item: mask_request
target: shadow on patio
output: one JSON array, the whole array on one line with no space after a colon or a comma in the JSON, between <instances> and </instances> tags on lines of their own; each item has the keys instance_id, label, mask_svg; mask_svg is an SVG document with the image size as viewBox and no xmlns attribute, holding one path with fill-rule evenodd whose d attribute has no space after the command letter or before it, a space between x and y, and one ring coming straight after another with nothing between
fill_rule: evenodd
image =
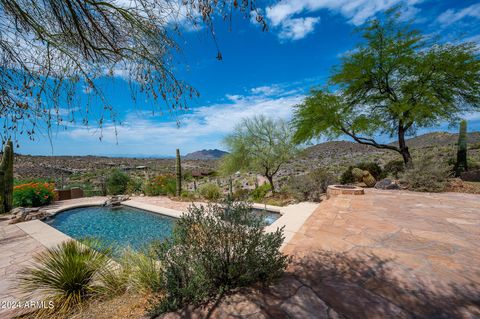
<instances>
[{"instance_id":1,"label":"shadow on patio","mask_svg":"<svg viewBox=\"0 0 480 319\"><path fill-rule=\"evenodd\" d=\"M392 268L393 260L381 259L375 256L352 256L342 253L332 253L324 251L315 251L302 258L296 258L286 274L277 284L267 287L257 287L253 289L244 289L232 295L223 296L214 302L201 308L189 309L165 315L160 318L313 318L446 318L475 318L480 316L480 285L476 284L425 282L409 269L399 269L397 264Z\"/></svg>"}]
</instances>

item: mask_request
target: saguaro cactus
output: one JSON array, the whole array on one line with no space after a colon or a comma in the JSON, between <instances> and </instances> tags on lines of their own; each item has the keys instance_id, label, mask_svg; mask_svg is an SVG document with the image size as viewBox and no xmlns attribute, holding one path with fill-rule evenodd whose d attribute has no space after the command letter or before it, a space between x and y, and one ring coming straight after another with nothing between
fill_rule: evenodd
<instances>
[{"instance_id":1,"label":"saguaro cactus","mask_svg":"<svg viewBox=\"0 0 480 319\"><path fill-rule=\"evenodd\" d=\"M461 173L468 170L467 155L467 123L464 119L460 123L459 135L457 149L457 161L455 167L455 175L459 177Z\"/></svg>"},{"instance_id":2,"label":"saguaro cactus","mask_svg":"<svg viewBox=\"0 0 480 319\"><path fill-rule=\"evenodd\" d=\"M13 147L13 143L9 140L5 146L3 152L2 161L1 159L0 166L1 177L0 184L0 193L1 191L0 199L0 203L1 207L0 212L9 212L13 207L13 164L14 156Z\"/></svg>"},{"instance_id":3,"label":"saguaro cactus","mask_svg":"<svg viewBox=\"0 0 480 319\"><path fill-rule=\"evenodd\" d=\"M0 171L0 214L5 213L5 208L4 204L5 200L5 172L1 170Z\"/></svg>"},{"instance_id":4,"label":"saguaro cactus","mask_svg":"<svg viewBox=\"0 0 480 319\"><path fill-rule=\"evenodd\" d=\"M14 181L13 170L14 154L14 150L12 141L8 140L7 144L8 152L8 159L8 163L5 171L4 182L5 183L4 202L5 212L11 211L13 207L13 193Z\"/></svg>"},{"instance_id":5,"label":"saguaro cactus","mask_svg":"<svg viewBox=\"0 0 480 319\"><path fill-rule=\"evenodd\" d=\"M176 196L179 197L181 196L182 186L182 179L181 162L180 153L179 149L176 149Z\"/></svg>"}]
</instances>

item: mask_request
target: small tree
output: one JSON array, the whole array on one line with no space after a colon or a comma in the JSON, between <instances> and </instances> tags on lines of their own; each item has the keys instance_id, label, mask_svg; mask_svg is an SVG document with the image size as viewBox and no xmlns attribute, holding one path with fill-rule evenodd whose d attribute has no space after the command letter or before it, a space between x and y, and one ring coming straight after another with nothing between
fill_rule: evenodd
<instances>
[{"instance_id":1,"label":"small tree","mask_svg":"<svg viewBox=\"0 0 480 319\"><path fill-rule=\"evenodd\" d=\"M342 64L330 78L331 90L327 88L313 91L296 109L293 124L296 129L295 140L300 143L322 135L332 138L345 134L359 143L397 152L401 154L407 167L412 165L412 161L405 137L414 133L419 128L433 126L442 121L455 122L462 113L480 109L480 60L474 43L451 44L437 43L428 43L425 37L400 20L397 11L388 11L385 20L373 20L361 29L365 42L360 45L355 52L344 56ZM397 145L381 143L372 136L376 134L387 134L398 139Z\"/></svg>"},{"instance_id":2,"label":"small tree","mask_svg":"<svg viewBox=\"0 0 480 319\"><path fill-rule=\"evenodd\" d=\"M282 120L275 120L267 118L263 116L259 116L247 119L243 119L241 123L237 125L233 133L225 138L224 142L229 149L230 153L223 158L222 167L224 171L231 172L238 170L245 169L253 171L266 177L270 184L273 193L274 189L275 191L273 178L278 172L281 166L293 157L297 150L295 145L292 140L292 135L286 122Z\"/></svg>"}]
</instances>

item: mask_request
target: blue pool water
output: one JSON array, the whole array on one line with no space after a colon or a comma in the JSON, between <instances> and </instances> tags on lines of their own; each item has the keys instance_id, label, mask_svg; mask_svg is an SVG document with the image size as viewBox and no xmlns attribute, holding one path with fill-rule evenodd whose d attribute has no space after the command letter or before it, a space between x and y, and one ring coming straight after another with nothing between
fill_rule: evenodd
<instances>
[{"instance_id":1,"label":"blue pool water","mask_svg":"<svg viewBox=\"0 0 480 319\"><path fill-rule=\"evenodd\" d=\"M146 211L125 206L113 208L93 206L80 208L64 211L45 221L46 223L64 233L75 239L92 238L98 239L101 243L118 248L124 248L129 247L135 250L141 250L147 247L149 243L155 240L161 240L171 236L175 221L175 218L153 213ZM257 209L252 209L253 213L257 214L263 217L266 225L269 225L279 218L280 214L269 211Z\"/></svg>"},{"instance_id":2,"label":"blue pool water","mask_svg":"<svg viewBox=\"0 0 480 319\"><path fill-rule=\"evenodd\" d=\"M175 218L165 216L138 209L122 206L113 209L105 207L98 207L94 206L74 209L63 212L46 221L46 223L73 238L78 239L89 237L96 238L105 244L120 248L130 247L136 250L140 250L146 247L150 242L170 237L174 226Z\"/></svg>"}]
</instances>

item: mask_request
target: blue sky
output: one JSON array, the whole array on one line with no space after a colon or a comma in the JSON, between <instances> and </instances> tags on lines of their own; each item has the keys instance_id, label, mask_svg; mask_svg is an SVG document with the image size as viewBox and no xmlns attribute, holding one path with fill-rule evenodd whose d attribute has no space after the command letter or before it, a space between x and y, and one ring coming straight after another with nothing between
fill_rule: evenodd
<instances>
[{"instance_id":1,"label":"blue sky","mask_svg":"<svg viewBox=\"0 0 480 319\"><path fill-rule=\"evenodd\" d=\"M50 137L42 130L33 141L21 138L18 153L40 155L140 155L149 156L172 155L178 146L183 154L205 148L223 148L221 141L243 117L264 114L289 120L292 113L292 106L299 103L312 87L323 85L342 55L355 47L360 39L359 35L353 32L356 27L394 5L403 4L404 16L415 20L415 26L426 34L439 35L445 41L472 41L480 43L480 3L476 1L378 0L285 0L276 2L262 1L257 2L269 25L269 32L262 32L260 26L236 14L231 24L220 22L215 24L217 42L223 56L222 62L216 59L217 51L210 35L205 28L187 28L180 42L182 53L178 60L176 75L196 88L200 93L200 97L190 101L188 111L174 115L141 99L134 104L128 91L128 85L119 77L102 83L107 98L116 111L116 118L123 123L115 127L108 121L100 133L93 122L89 128L79 124L54 130ZM480 130L480 114L469 114L469 130ZM448 129L445 124L428 130Z\"/></svg>"}]
</instances>

